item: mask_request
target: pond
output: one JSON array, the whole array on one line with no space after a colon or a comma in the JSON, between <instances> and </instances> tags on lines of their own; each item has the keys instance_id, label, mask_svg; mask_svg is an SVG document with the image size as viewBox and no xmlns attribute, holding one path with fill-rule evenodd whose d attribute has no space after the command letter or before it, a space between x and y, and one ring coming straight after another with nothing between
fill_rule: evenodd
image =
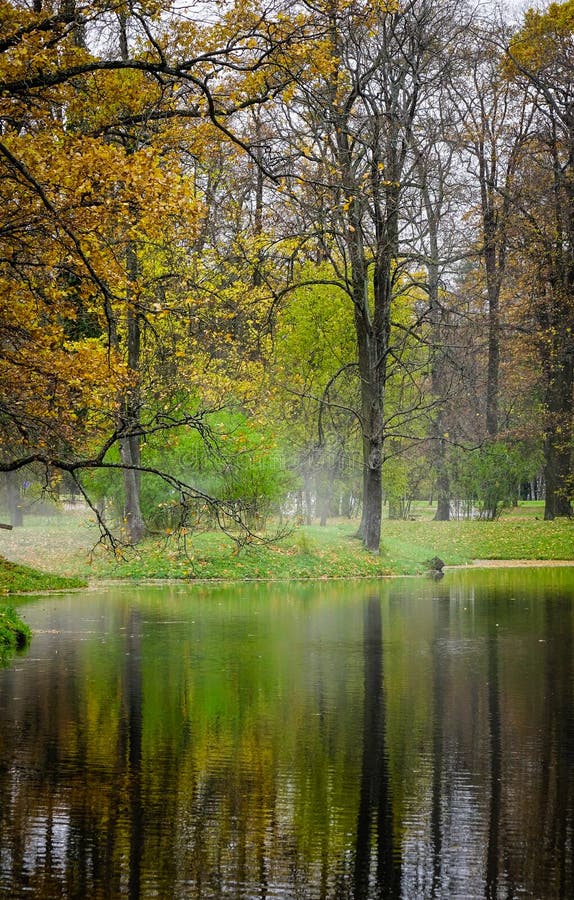
<instances>
[{"instance_id":1,"label":"pond","mask_svg":"<svg viewBox=\"0 0 574 900\"><path fill-rule=\"evenodd\" d=\"M0 672L0 894L2 898L436 898L566 898L574 895L574 568L450 571L439 583L423 579L278 585L117 587L26 601L18 610L36 632L30 650Z\"/></svg>"}]
</instances>

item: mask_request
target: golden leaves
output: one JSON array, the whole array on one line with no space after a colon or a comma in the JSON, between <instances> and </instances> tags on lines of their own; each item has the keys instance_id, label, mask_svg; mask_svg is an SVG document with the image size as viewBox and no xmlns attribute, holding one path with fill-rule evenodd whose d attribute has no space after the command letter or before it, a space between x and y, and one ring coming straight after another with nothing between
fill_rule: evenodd
<instances>
[{"instance_id":1,"label":"golden leaves","mask_svg":"<svg viewBox=\"0 0 574 900\"><path fill-rule=\"evenodd\" d=\"M572 36L574 32L574 0L567 0L563 3L553 3L544 11L529 9L525 14L523 27L515 34L510 43L510 51L511 61L506 65L507 75L515 74L512 60L516 60L518 64L534 73L554 64L561 59L570 66Z\"/></svg>"}]
</instances>

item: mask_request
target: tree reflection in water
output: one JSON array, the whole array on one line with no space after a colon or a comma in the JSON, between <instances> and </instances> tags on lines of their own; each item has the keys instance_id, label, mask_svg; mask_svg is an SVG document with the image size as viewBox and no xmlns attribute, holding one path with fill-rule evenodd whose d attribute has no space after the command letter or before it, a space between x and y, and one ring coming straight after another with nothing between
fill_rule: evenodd
<instances>
[{"instance_id":1,"label":"tree reflection in water","mask_svg":"<svg viewBox=\"0 0 574 900\"><path fill-rule=\"evenodd\" d=\"M486 900L495 900L498 896L498 870L500 850L499 841L502 789L501 709L500 707L498 659L498 627L491 617L488 625L487 642L488 706L490 757L490 802L486 874Z\"/></svg>"},{"instance_id":2,"label":"tree reflection in water","mask_svg":"<svg viewBox=\"0 0 574 900\"><path fill-rule=\"evenodd\" d=\"M142 801L142 738L143 716L142 659L142 628L141 613L131 607L128 626L129 633L127 641L128 651L125 658L125 686L123 692L126 708L122 710L122 721L128 725L120 731L127 732L128 746L128 791L130 814L129 895L133 899L140 897L141 868L143 853L144 823L144 813ZM120 757L126 757L124 748Z\"/></svg>"},{"instance_id":3,"label":"tree reflection in water","mask_svg":"<svg viewBox=\"0 0 574 900\"><path fill-rule=\"evenodd\" d=\"M381 585L252 587L241 596L217 587L202 594L192 591L118 592L30 604L25 615L37 632L30 653L0 676L0 898L151 897L198 898L301 898L305 900L355 900L543 897L547 900L574 897L574 572L545 573L449 573L441 583L406 580Z\"/></svg>"},{"instance_id":4,"label":"tree reflection in water","mask_svg":"<svg viewBox=\"0 0 574 900\"><path fill-rule=\"evenodd\" d=\"M383 678L383 646L381 604L380 597L375 595L368 598L365 605L363 646L364 654L364 686L362 752L359 806L357 820L354 877L354 900L364 900L372 896L387 898L400 897L400 854L395 852L393 812L385 732L386 720ZM371 885L371 857L373 846L376 847L376 885ZM376 822L376 844L372 839L373 826Z\"/></svg>"}]
</instances>

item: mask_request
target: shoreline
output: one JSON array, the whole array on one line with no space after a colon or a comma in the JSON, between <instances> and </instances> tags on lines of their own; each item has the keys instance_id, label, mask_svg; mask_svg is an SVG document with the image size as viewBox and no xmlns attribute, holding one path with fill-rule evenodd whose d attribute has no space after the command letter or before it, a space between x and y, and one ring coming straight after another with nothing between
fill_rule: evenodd
<instances>
[{"instance_id":1,"label":"shoreline","mask_svg":"<svg viewBox=\"0 0 574 900\"><path fill-rule=\"evenodd\" d=\"M477 559L470 563L458 565L445 565L445 569L487 568L508 568L531 567L570 567L574 566L574 560L546 560L514 559L510 560L500 559Z\"/></svg>"},{"instance_id":2,"label":"shoreline","mask_svg":"<svg viewBox=\"0 0 574 900\"><path fill-rule=\"evenodd\" d=\"M270 577L248 578L132 578L106 578L89 580L88 586L77 591L87 590L91 591L107 587L141 586L188 585L204 585L215 584L221 585L242 584L287 584L291 582L363 581L367 580L376 581L403 578L426 578L430 576L427 572L413 573L390 573L378 575L333 575L295 576L291 578L274 578ZM488 568L551 567L574 567L574 560L519 560L476 560L470 563L462 564L444 565L444 571L456 571L469 569Z\"/></svg>"},{"instance_id":3,"label":"shoreline","mask_svg":"<svg viewBox=\"0 0 574 900\"><path fill-rule=\"evenodd\" d=\"M166 578L140 577L88 579L88 583L83 587L48 589L35 589L31 591L21 591L2 595L5 600L9 598L40 596L89 592L112 587L147 586L191 585L274 584L338 581L377 581L404 578L428 578L430 573L425 572L413 573L398 573L355 575L329 575L295 576L291 578L184 578L170 577ZM445 565L444 572L474 569L517 568L574 567L574 560L499 560L477 559L470 563Z\"/></svg>"}]
</instances>

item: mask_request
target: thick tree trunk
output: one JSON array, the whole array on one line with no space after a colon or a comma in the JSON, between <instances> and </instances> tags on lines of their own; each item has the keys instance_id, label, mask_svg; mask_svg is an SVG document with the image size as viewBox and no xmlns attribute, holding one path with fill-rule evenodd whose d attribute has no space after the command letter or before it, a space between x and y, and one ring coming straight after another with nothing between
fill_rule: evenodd
<instances>
[{"instance_id":1,"label":"thick tree trunk","mask_svg":"<svg viewBox=\"0 0 574 900\"><path fill-rule=\"evenodd\" d=\"M377 328L377 305L375 284L375 316L371 319L368 296L368 272L361 240L357 235L359 228L359 220L357 216L356 226L352 226L349 243L352 248L354 317L356 333L358 366L361 379L361 423L363 438L363 502L362 517L359 532L366 549L378 553L380 549L380 536L382 512L382 466L384 433L383 420L384 398L384 376L386 363L387 333L385 326Z\"/></svg>"},{"instance_id":2,"label":"thick tree trunk","mask_svg":"<svg viewBox=\"0 0 574 900\"><path fill-rule=\"evenodd\" d=\"M572 470L572 449L574 398L574 352L571 339L573 325L572 298L574 291L574 257L572 249L574 238L574 189L571 176L574 171L574 133L570 132L568 164L564 169L556 141L552 148L556 234L562 236L560 253L550 254L553 293L550 318L547 313L548 303L543 311L545 328L551 333L551 347L543 347L544 366L547 382L545 401L547 422L544 445L545 519L551 520L558 516L573 516L571 498L574 492L574 480Z\"/></svg>"},{"instance_id":3,"label":"thick tree trunk","mask_svg":"<svg viewBox=\"0 0 574 900\"><path fill-rule=\"evenodd\" d=\"M381 381L381 370L377 363L377 356L372 335L357 318L362 319L358 314L355 306L356 314L359 369L361 376L361 417L363 436L363 508L360 532L365 548L377 554L380 550L380 538L382 514L382 467L384 434L383 418L384 387Z\"/></svg>"},{"instance_id":4,"label":"thick tree trunk","mask_svg":"<svg viewBox=\"0 0 574 900\"><path fill-rule=\"evenodd\" d=\"M546 403L548 422L544 445L544 474L546 489L544 519L551 520L558 516L572 516L573 511L571 503L572 487L572 430L574 371L574 358L570 348L565 346L561 351L559 360L548 373L548 385L546 395Z\"/></svg>"},{"instance_id":5,"label":"thick tree trunk","mask_svg":"<svg viewBox=\"0 0 574 900\"><path fill-rule=\"evenodd\" d=\"M376 553L380 552L380 542L382 511L382 473L381 469L382 459L382 439L369 440L370 451L365 468L364 483L364 492L363 517L364 525L362 535L364 544L366 549Z\"/></svg>"},{"instance_id":6,"label":"thick tree trunk","mask_svg":"<svg viewBox=\"0 0 574 900\"><path fill-rule=\"evenodd\" d=\"M140 497L140 483L139 474L133 467L139 465L139 447L134 447L135 439L125 438L120 443L120 457L123 465L124 497L124 522L127 539L130 544L135 544L143 539L146 529L141 510Z\"/></svg>"},{"instance_id":7,"label":"thick tree trunk","mask_svg":"<svg viewBox=\"0 0 574 900\"><path fill-rule=\"evenodd\" d=\"M380 549L380 534L382 511L382 485L384 378L388 330L384 327L391 312L381 315L381 289L388 290L387 281L381 277L387 272L380 255L374 267L374 311L371 315L369 295L369 269L365 253L362 216L363 210L355 183L346 123L342 120L337 130L337 137L343 187L346 196L350 198L346 221L347 233L346 239L351 265L351 283L359 374L361 379L361 420L363 455L363 494L362 517L358 532L366 549L378 553Z\"/></svg>"},{"instance_id":8,"label":"thick tree trunk","mask_svg":"<svg viewBox=\"0 0 574 900\"><path fill-rule=\"evenodd\" d=\"M437 491L437 507L434 519L436 521L450 521L450 480L446 466L444 450L444 441L438 441L436 446L440 453L435 458L435 465L437 469L436 489Z\"/></svg>"},{"instance_id":9,"label":"thick tree trunk","mask_svg":"<svg viewBox=\"0 0 574 900\"><path fill-rule=\"evenodd\" d=\"M387 195L386 212L378 211L377 232L377 249L373 277L373 314L371 319L369 309L367 279L367 268L363 259L359 269L363 280L362 290L356 282L355 317L359 370L361 378L361 414L363 433L363 513L361 525L361 534L366 549L378 553L380 549L380 538L382 514L382 471L384 435L384 415L387 357L390 332L390 312L392 296L392 261L396 258L398 242L398 194L393 190Z\"/></svg>"},{"instance_id":10,"label":"thick tree trunk","mask_svg":"<svg viewBox=\"0 0 574 900\"><path fill-rule=\"evenodd\" d=\"M346 203L346 246L350 263L358 364L361 381L361 419L363 439L363 510L360 532L366 549L379 553L382 512L382 464L383 460L385 395L390 334L390 317L393 294L393 280L399 255L399 214L401 191L401 180L407 144L404 134L404 121L397 111L398 94L393 89L384 100L378 114L371 117L369 190L371 199L369 213L374 229L374 259L368 261L365 247L372 242L371 226L365 231L366 206L364 181L358 182L353 143L350 138L348 109L343 113L336 124L336 137L342 187ZM412 120L417 103L417 91L413 91L408 110L402 110L406 119ZM372 270L372 295L369 289ZM383 125L383 108L386 118Z\"/></svg>"},{"instance_id":11,"label":"thick tree trunk","mask_svg":"<svg viewBox=\"0 0 574 900\"><path fill-rule=\"evenodd\" d=\"M571 494L573 485L569 483L572 476L572 377L568 378L563 372L562 377L555 380L563 383L564 393L561 402L559 397L553 398L554 402L548 405L550 418L544 442L544 479L546 486L546 496L544 508L544 519L553 519L557 516L572 516ZM555 384L550 387L553 394L559 390L559 386ZM571 381L568 389L566 381Z\"/></svg>"}]
</instances>

